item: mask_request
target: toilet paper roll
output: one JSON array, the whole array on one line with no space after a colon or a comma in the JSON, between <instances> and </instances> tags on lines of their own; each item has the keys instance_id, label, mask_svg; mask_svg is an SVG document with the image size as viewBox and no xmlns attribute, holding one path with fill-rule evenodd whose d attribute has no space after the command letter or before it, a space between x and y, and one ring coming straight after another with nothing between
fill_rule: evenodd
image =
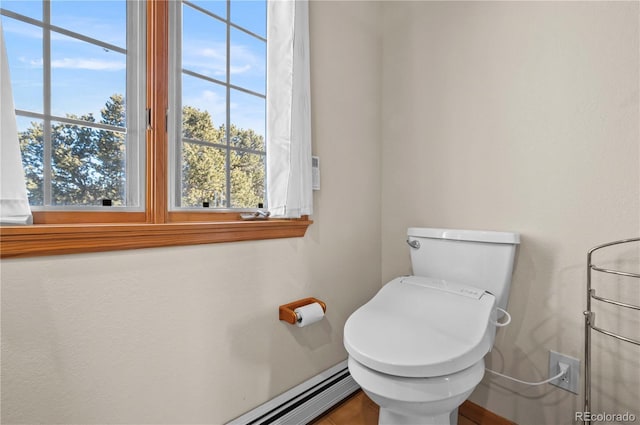
<instances>
[{"instance_id":1,"label":"toilet paper roll","mask_svg":"<svg viewBox=\"0 0 640 425\"><path fill-rule=\"evenodd\" d=\"M298 321L296 322L296 326L300 327L304 327L319 321L324 317L324 311L321 305L316 302L295 309L294 311L298 317Z\"/></svg>"}]
</instances>

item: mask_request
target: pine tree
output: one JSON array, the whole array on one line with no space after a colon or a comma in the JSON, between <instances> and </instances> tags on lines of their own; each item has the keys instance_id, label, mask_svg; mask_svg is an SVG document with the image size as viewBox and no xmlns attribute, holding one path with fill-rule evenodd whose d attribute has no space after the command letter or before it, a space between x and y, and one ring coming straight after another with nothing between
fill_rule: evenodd
<instances>
[{"instance_id":1,"label":"pine tree","mask_svg":"<svg viewBox=\"0 0 640 425\"><path fill-rule=\"evenodd\" d=\"M98 172L101 176L99 187L100 196L104 199L112 199L114 206L126 203L126 166L125 162L126 154L125 134L106 130L99 130L96 148L96 156ZM110 97L101 111L101 123L121 127L126 127L125 106L123 95L115 94Z\"/></svg>"},{"instance_id":2,"label":"pine tree","mask_svg":"<svg viewBox=\"0 0 640 425\"><path fill-rule=\"evenodd\" d=\"M226 203L226 175L225 170L226 156L224 150L203 144L185 142L182 146L182 207L197 207L202 206L204 202L209 202L211 207L224 207ZM189 139L218 144L224 144L224 129L215 129L209 111L203 111L186 105L183 109L183 136Z\"/></svg>"},{"instance_id":3,"label":"pine tree","mask_svg":"<svg viewBox=\"0 0 640 425\"><path fill-rule=\"evenodd\" d=\"M203 202L209 202L212 207L226 207L226 149L187 142L183 144L183 161L182 206L201 206ZM232 208L255 208L260 203L264 203L264 183L265 173L263 155L231 149L229 153L230 168L231 200L230 204ZM183 134L185 138L225 145L226 130L224 124L216 128L208 111L203 111L186 105L183 109ZM231 124L230 131L231 146L241 148L264 151L264 138L258 135L252 130L242 130Z\"/></svg>"},{"instance_id":4,"label":"pine tree","mask_svg":"<svg viewBox=\"0 0 640 425\"><path fill-rule=\"evenodd\" d=\"M95 182L99 179L95 164L95 158L97 131L93 128L64 123L52 125L52 157L51 168L52 204L57 205L72 205L95 204L96 200ZM68 113L67 118L95 123L95 119L91 113L79 117Z\"/></svg>"},{"instance_id":5,"label":"pine tree","mask_svg":"<svg viewBox=\"0 0 640 425\"><path fill-rule=\"evenodd\" d=\"M224 125L215 127L210 113L187 105L183 109L183 137L192 140L182 143L182 162L181 207L201 207L203 202L209 202L211 207L227 207L227 184L232 185L230 205L235 208L253 208L264 201L265 166L263 154L245 151L265 152L264 138L251 129L241 129L232 124L229 132L230 146L241 149L226 149L226 129ZM113 205L124 205L126 201L126 143L124 133L65 123L53 123L51 131L51 193L53 205L101 205L102 199L110 199ZM19 135L30 201L31 205L44 205L44 150L43 123L32 122L30 127ZM101 112L100 123L124 128L126 124L126 111L124 97L115 93L107 101ZM67 115L71 119L96 123L95 117L90 113L81 116ZM226 162L230 164L229 173L231 180L227 183Z\"/></svg>"},{"instance_id":6,"label":"pine tree","mask_svg":"<svg viewBox=\"0 0 640 425\"><path fill-rule=\"evenodd\" d=\"M19 133L19 140L29 200L30 205L37 206L41 206L44 202L43 180L44 158L43 160L44 149L43 124L38 122L31 122L31 126L23 132Z\"/></svg>"}]
</instances>

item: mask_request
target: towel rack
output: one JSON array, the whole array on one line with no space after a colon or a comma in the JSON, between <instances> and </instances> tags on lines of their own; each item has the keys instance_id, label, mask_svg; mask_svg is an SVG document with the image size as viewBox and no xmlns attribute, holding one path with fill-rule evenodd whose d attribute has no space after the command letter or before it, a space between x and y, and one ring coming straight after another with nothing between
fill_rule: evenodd
<instances>
[{"instance_id":1,"label":"towel rack","mask_svg":"<svg viewBox=\"0 0 640 425\"><path fill-rule=\"evenodd\" d=\"M640 241L640 237L634 238L619 240L599 245L588 251L587 258L587 296L586 311L584 311L585 323L585 373L584 412L585 416L584 423L587 425L591 424L591 359L591 329L622 341L640 346L640 340L624 336L599 327L595 325L595 314L591 309L591 303L592 299L598 301L611 304L622 307L640 311L640 306L620 301L602 297L597 295L595 289L592 288L592 273L593 271L633 278L640 278L640 274L624 271L609 269L597 266L592 263L592 254L598 250L616 245L631 243Z\"/></svg>"}]
</instances>

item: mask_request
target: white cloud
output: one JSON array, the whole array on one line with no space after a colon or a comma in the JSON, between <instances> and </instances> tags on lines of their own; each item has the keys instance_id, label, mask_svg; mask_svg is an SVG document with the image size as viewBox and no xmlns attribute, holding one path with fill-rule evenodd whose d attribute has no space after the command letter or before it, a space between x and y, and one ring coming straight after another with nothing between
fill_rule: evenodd
<instances>
[{"instance_id":1,"label":"white cloud","mask_svg":"<svg viewBox=\"0 0 640 425\"><path fill-rule=\"evenodd\" d=\"M252 70L253 66L249 64L244 64L246 65L238 66L231 66L230 69L230 73L233 75L243 74L248 72Z\"/></svg>"},{"instance_id":2,"label":"white cloud","mask_svg":"<svg viewBox=\"0 0 640 425\"><path fill-rule=\"evenodd\" d=\"M25 63L35 68L42 68L43 64L43 60L42 58L36 59L28 59L24 57L19 57L18 60L23 63Z\"/></svg>"},{"instance_id":3,"label":"white cloud","mask_svg":"<svg viewBox=\"0 0 640 425\"><path fill-rule=\"evenodd\" d=\"M194 52L197 56L201 56L206 58L210 58L216 60L223 61L225 60L226 50L224 46L213 48L203 48L198 50Z\"/></svg>"},{"instance_id":4,"label":"white cloud","mask_svg":"<svg viewBox=\"0 0 640 425\"><path fill-rule=\"evenodd\" d=\"M241 74L248 73L252 71L264 71L264 58L258 54L249 47L244 45L232 45L231 66L231 74Z\"/></svg>"},{"instance_id":5,"label":"white cloud","mask_svg":"<svg viewBox=\"0 0 640 425\"><path fill-rule=\"evenodd\" d=\"M118 71L126 69L126 62L122 61L108 61L91 58L86 59L80 58L62 58L64 59L54 60L51 63L52 68L69 69L80 69L102 71Z\"/></svg>"},{"instance_id":6,"label":"white cloud","mask_svg":"<svg viewBox=\"0 0 640 425\"><path fill-rule=\"evenodd\" d=\"M183 66L188 69L207 75L222 77L226 74L226 48L223 43L215 43L215 45L206 47L193 45L184 47L183 54ZM231 64L230 71L231 75L247 74L254 73L263 74L265 66L263 57L249 47L241 44L232 44L231 49Z\"/></svg>"},{"instance_id":7,"label":"white cloud","mask_svg":"<svg viewBox=\"0 0 640 425\"><path fill-rule=\"evenodd\" d=\"M183 50L183 67L202 74L220 78L224 76L226 72L226 66L225 62L226 54L226 47L220 43L215 43L213 47L192 46L185 46Z\"/></svg>"},{"instance_id":8,"label":"white cloud","mask_svg":"<svg viewBox=\"0 0 640 425\"><path fill-rule=\"evenodd\" d=\"M183 106L190 106L195 107L203 111L208 111L214 119L214 124L219 125L225 123L226 107L226 97L211 90L203 90L196 92L184 93L183 102Z\"/></svg>"},{"instance_id":9,"label":"white cloud","mask_svg":"<svg viewBox=\"0 0 640 425\"><path fill-rule=\"evenodd\" d=\"M25 25L16 20L8 19L3 21L3 30L5 34L11 34L22 37L32 39L37 39L42 40L42 30L34 25Z\"/></svg>"}]
</instances>

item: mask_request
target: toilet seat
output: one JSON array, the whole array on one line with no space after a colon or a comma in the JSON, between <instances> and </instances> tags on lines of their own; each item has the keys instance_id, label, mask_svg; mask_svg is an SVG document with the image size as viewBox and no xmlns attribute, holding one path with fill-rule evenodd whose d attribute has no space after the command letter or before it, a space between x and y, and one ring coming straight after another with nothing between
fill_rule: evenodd
<instances>
[{"instance_id":1,"label":"toilet seat","mask_svg":"<svg viewBox=\"0 0 640 425\"><path fill-rule=\"evenodd\" d=\"M391 399L414 403L435 402L455 396L471 392L483 378L485 370L485 364L483 358L470 367L446 376L423 378L412 378L389 375L377 372L364 366L352 358L348 358L348 365L350 373L359 385L367 391L370 396L380 396Z\"/></svg>"},{"instance_id":2,"label":"toilet seat","mask_svg":"<svg viewBox=\"0 0 640 425\"><path fill-rule=\"evenodd\" d=\"M491 294L466 285L422 277L411 276L397 278L388 283L367 303L354 312L346 322L344 332L344 344L350 356L360 363L376 371L396 376L413 377L430 377L451 374L467 368L481 360L493 345L495 334L495 297Z\"/></svg>"}]
</instances>

